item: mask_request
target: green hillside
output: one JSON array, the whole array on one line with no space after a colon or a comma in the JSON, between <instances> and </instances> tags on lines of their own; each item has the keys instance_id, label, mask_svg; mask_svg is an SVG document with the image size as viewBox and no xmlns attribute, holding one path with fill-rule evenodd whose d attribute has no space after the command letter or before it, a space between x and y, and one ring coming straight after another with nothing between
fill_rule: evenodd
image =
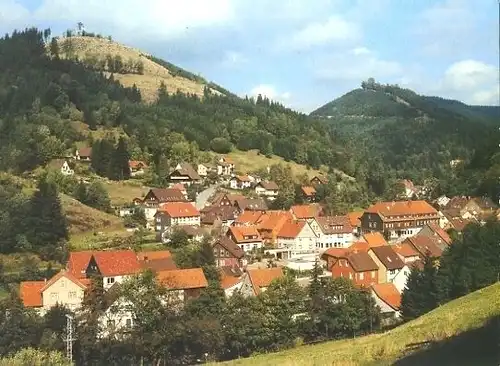
<instances>
[{"instance_id":1,"label":"green hillside","mask_svg":"<svg viewBox=\"0 0 500 366\"><path fill-rule=\"evenodd\" d=\"M448 303L415 320L384 333L362 337L352 340L334 341L316 345L298 347L292 350L221 363L225 365L287 365L291 366L334 365L455 365L496 365L498 353L497 332L500 325L500 283L493 285Z\"/></svg>"}]
</instances>

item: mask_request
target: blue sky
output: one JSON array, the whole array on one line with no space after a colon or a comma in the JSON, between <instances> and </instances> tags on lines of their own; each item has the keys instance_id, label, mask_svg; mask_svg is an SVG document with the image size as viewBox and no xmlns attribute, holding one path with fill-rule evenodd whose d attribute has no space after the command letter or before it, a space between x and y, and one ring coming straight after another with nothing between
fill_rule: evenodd
<instances>
[{"instance_id":1,"label":"blue sky","mask_svg":"<svg viewBox=\"0 0 500 366\"><path fill-rule=\"evenodd\" d=\"M458 99L471 104L499 104L498 60L499 56L498 4L497 0L292 0L133 0L0 0L0 33L27 26L50 27L54 34L60 34L80 21L84 23L87 30L113 36L115 40L144 50L212 80L240 95L265 94L293 108L307 112L359 86L362 80L372 77L383 83L396 83L423 93Z\"/></svg>"}]
</instances>

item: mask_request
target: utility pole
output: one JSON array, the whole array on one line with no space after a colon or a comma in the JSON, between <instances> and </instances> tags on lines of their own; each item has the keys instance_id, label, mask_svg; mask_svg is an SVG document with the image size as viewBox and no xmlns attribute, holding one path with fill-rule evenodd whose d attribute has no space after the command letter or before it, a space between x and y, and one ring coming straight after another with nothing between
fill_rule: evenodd
<instances>
[{"instance_id":1,"label":"utility pole","mask_svg":"<svg viewBox=\"0 0 500 366\"><path fill-rule=\"evenodd\" d=\"M67 321L66 330L66 356L72 364L73 358L73 340L74 342L73 333L73 319L71 315L66 314Z\"/></svg>"}]
</instances>

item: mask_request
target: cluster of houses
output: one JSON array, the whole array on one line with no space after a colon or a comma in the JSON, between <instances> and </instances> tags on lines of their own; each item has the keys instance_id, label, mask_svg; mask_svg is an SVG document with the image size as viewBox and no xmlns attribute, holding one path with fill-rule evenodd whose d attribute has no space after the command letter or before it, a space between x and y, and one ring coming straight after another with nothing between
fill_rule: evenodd
<instances>
[{"instance_id":1,"label":"cluster of houses","mask_svg":"<svg viewBox=\"0 0 500 366\"><path fill-rule=\"evenodd\" d=\"M162 242L168 243L174 230L183 230L191 240L200 241L209 233L220 276L221 284L227 296L239 291L246 296L255 296L266 290L272 281L285 275L284 266L301 271L310 269L318 259L325 269L325 276L346 278L369 291L379 306L387 322L399 318L401 295L412 267L422 265L422 259L429 255L438 259L452 242L447 230L452 229L460 233L468 223L483 223L487 218L499 214L497 205L485 197L441 197L431 204L423 200L407 200L375 203L363 211L353 212L339 216L326 216L322 204L315 202L316 188L328 181L322 176L316 176L301 190L307 203L293 206L288 210L269 210L267 203L277 196L279 189L275 182L261 181L253 177L234 175L234 163L224 157L219 159L216 168L198 165L197 170L189 164L181 163L171 172L171 187L150 189L144 198L134 198L134 204L143 208L147 220ZM25 306L36 308L43 312L57 303L76 309L81 305L84 292L89 287L92 274L101 274L108 299L109 308L102 317L102 323L110 327L131 327L133 319L118 291L123 280L147 268L154 271L157 279L180 303L197 296L208 284L201 268L178 269L169 251L145 252L136 253L131 250L115 251L72 252L65 269L47 281L30 281L21 283L20 293ZM201 210L188 198L186 187L203 179L211 169L216 169L217 174L229 176L229 187L234 191L218 191ZM275 267L250 263L257 255L275 260ZM254 189L259 198L250 198L234 190ZM408 185L406 193L409 197L415 194L415 187ZM79 154L79 160L86 155ZM308 284L307 280L298 283Z\"/></svg>"}]
</instances>

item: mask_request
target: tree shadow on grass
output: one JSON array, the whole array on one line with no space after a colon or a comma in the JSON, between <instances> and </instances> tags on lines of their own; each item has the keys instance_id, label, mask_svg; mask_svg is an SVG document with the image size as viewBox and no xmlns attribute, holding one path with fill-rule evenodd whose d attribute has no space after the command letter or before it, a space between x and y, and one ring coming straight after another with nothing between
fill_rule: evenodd
<instances>
[{"instance_id":1,"label":"tree shadow on grass","mask_svg":"<svg viewBox=\"0 0 500 366\"><path fill-rule=\"evenodd\" d=\"M492 318L487 324L480 328L466 332L451 338L438 342L427 342L409 345L407 349L411 354L404 356L393 364L395 366L431 366L435 365L444 366L450 365L457 366L490 366L500 366L500 316Z\"/></svg>"}]
</instances>

